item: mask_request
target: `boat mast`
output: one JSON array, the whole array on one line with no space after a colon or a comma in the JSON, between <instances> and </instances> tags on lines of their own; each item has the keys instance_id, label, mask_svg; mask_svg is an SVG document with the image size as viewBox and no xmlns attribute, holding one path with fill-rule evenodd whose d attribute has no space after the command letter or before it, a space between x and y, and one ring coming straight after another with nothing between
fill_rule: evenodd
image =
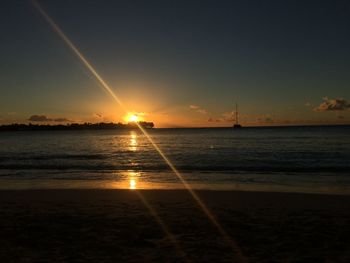
<instances>
[{"instance_id":1,"label":"boat mast","mask_svg":"<svg viewBox=\"0 0 350 263\"><path fill-rule=\"evenodd\" d=\"M238 115L238 104L236 103L235 107L236 105L235 114L235 124L233 126L233 128L237 129L235 128L239 128L243 127L239 124Z\"/></svg>"},{"instance_id":2,"label":"boat mast","mask_svg":"<svg viewBox=\"0 0 350 263\"><path fill-rule=\"evenodd\" d=\"M238 121L238 106L236 102L236 107L235 116L236 124L237 126L239 122Z\"/></svg>"}]
</instances>

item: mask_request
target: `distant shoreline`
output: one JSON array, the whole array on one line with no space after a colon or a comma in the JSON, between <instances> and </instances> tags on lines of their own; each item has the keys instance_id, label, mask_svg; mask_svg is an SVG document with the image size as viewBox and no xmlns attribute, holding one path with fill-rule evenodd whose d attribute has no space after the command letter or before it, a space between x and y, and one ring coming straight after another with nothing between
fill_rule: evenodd
<instances>
[{"instance_id":1,"label":"distant shoreline","mask_svg":"<svg viewBox=\"0 0 350 263\"><path fill-rule=\"evenodd\" d=\"M295 128L314 127L320 127L318 128L327 127L350 127L350 124L329 124L331 125L323 124L317 124L313 125L312 124L308 125L274 125L254 126L242 126L242 129L259 128ZM234 128L232 126L218 127L213 127L207 126L209 127L167 127L155 128L158 129L230 129Z\"/></svg>"},{"instance_id":2,"label":"distant shoreline","mask_svg":"<svg viewBox=\"0 0 350 263\"><path fill-rule=\"evenodd\" d=\"M87 123L79 124L75 123L63 125L37 124L19 124L15 123L17 124L0 125L0 132L21 131L75 131L98 130L123 130L138 129L138 126L134 123L123 124L121 123ZM242 128L243 130L250 129L268 129L275 128L279 129L292 128L318 128L341 127L350 127L350 124L332 124L328 125L324 124L325 125L279 125L257 126L243 126ZM138 122L143 128L152 129L162 130L173 129L199 129L232 129L232 126L220 127L161 127L155 128L153 122Z\"/></svg>"},{"instance_id":3,"label":"distant shoreline","mask_svg":"<svg viewBox=\"0 0 350 263\"><path fill-rule=\"evenodd\" d=\"M154 122L147 122L141 121L137 123L131 122L126 124L120 123L85 123L81 124L75 123L63 125L63 124L56 125L44 124L20 124L0 125L0 132L3 131L64 131L69 130L67 131L76 130L103 130L126 129L137 129L138 125L144 128L154 128Z\"/></svg>"}]
</instances>

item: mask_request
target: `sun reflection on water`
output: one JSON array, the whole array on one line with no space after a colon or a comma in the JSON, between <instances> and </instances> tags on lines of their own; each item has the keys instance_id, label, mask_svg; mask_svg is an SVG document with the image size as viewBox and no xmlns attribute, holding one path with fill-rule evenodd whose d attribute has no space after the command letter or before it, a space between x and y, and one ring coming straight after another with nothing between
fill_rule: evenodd
<instances>
[{"instance_id":1,"label":"sun reflection on water","mask_svg":"<svg viewBox=\"0 0 350 263\"><path fill-rule=\"evenodd\" d=\"M137 141L137 135L135 131L131 131L130 133L129 146L129 150L134 152L137 151L138 142Z\"/></svg>"},{"instance_id":2,"label":"sun reflection on water","mask_svg":"<svg viewBox=\"0 0 350 263\"><path fill-rule=\"evenodd\" d=\"M246 260L235 240L230 237L211 212L206 206L206 205L201 199L193 190L174 165L163 152L160 147L156 144L152 138L142 126L136 122L137 126L159 154L189 192L208 218L219 231L219 232L238 256L239 261L245 262ZM49 15L45 11L37 1L33 0L33 4L45 19L68 46L76 55L101 85L115 101L125 112L126 110L124 105L105 81L97 72L95 69L79 50L71 41ZM168 230L167 226L158 215L157 213L142 195L139 196L151 214L159 224L167 236L172 242L177 250L182 254L183 252L181 248L178 244L172 233Z\"/></svg>"}]
</instances>

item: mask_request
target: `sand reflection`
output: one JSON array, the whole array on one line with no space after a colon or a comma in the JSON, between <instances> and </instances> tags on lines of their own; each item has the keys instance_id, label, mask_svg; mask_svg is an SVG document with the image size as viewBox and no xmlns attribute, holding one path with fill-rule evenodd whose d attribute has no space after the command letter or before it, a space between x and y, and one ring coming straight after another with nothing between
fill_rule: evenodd
<instances>
[{"instance_id":1,"label":"sand reflection","mask_svg":"<svg viewBox=\"0 0 350 263\"><path fill-rule=\"evenodd\" d=\"M138 172L132 171L128 171L126 174L126 176L128 184L128 189L133 190L138 189L138 180L140 176L140 173Z\"/></svg>"}]
</instances>

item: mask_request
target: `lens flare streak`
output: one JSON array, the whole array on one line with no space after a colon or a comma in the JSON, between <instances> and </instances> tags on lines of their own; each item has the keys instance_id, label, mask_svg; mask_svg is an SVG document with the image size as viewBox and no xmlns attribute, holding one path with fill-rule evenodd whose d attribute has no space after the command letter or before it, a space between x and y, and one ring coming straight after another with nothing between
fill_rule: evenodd
<instances>
[{"instance_id":1,"label":"lens flare streak","mask_svg":"<svg viewBox=\"0 0 350 263\"><path fill-rule=\"evenodd\" d=\"M241 262L247 262L247 261L237 243L230 237L217 220L212 213L203 202L194 190L190 186L164 153L163 152L154 141L148 133L140 124L136 122L138 127L170 168L189 192L200 208L201 208L208 218L218 230L219 232L230 246L233 251L237 253L236 258ZM36 0L32 0L32 3L53 29L63 40L68 46L77 56L98 81L104 89L119 105L123 109L126 114L128 111L125 107L120 99L116 95L114 92L99 74L88 60L84 56L53 20L40 5ZM141 194L139 195L145 205L146 205L150 212L161 226L164 232L169 236L173 243L176 241L172 234L168 231L163 221L159 217L154 209L149 205ZM179 245L174 245L177 247Z\"/></svg>"},{"instance_id":2,"label":"lens flare streak","mask_svg":"<svg viewBox=\"0 0 350 263\"><path fill-rule=\"evenodd\" d=\"M181 247L180 246L175 236L171 233L166 225L155 210L146 199L139 190L135 190L137 194L141 201L149 211L150 213L156 221L160 226L170 242L172 243L179 254L183 259L186 262L190 262L187 257L185 253Z\"/></svg>"}]
</instances>

